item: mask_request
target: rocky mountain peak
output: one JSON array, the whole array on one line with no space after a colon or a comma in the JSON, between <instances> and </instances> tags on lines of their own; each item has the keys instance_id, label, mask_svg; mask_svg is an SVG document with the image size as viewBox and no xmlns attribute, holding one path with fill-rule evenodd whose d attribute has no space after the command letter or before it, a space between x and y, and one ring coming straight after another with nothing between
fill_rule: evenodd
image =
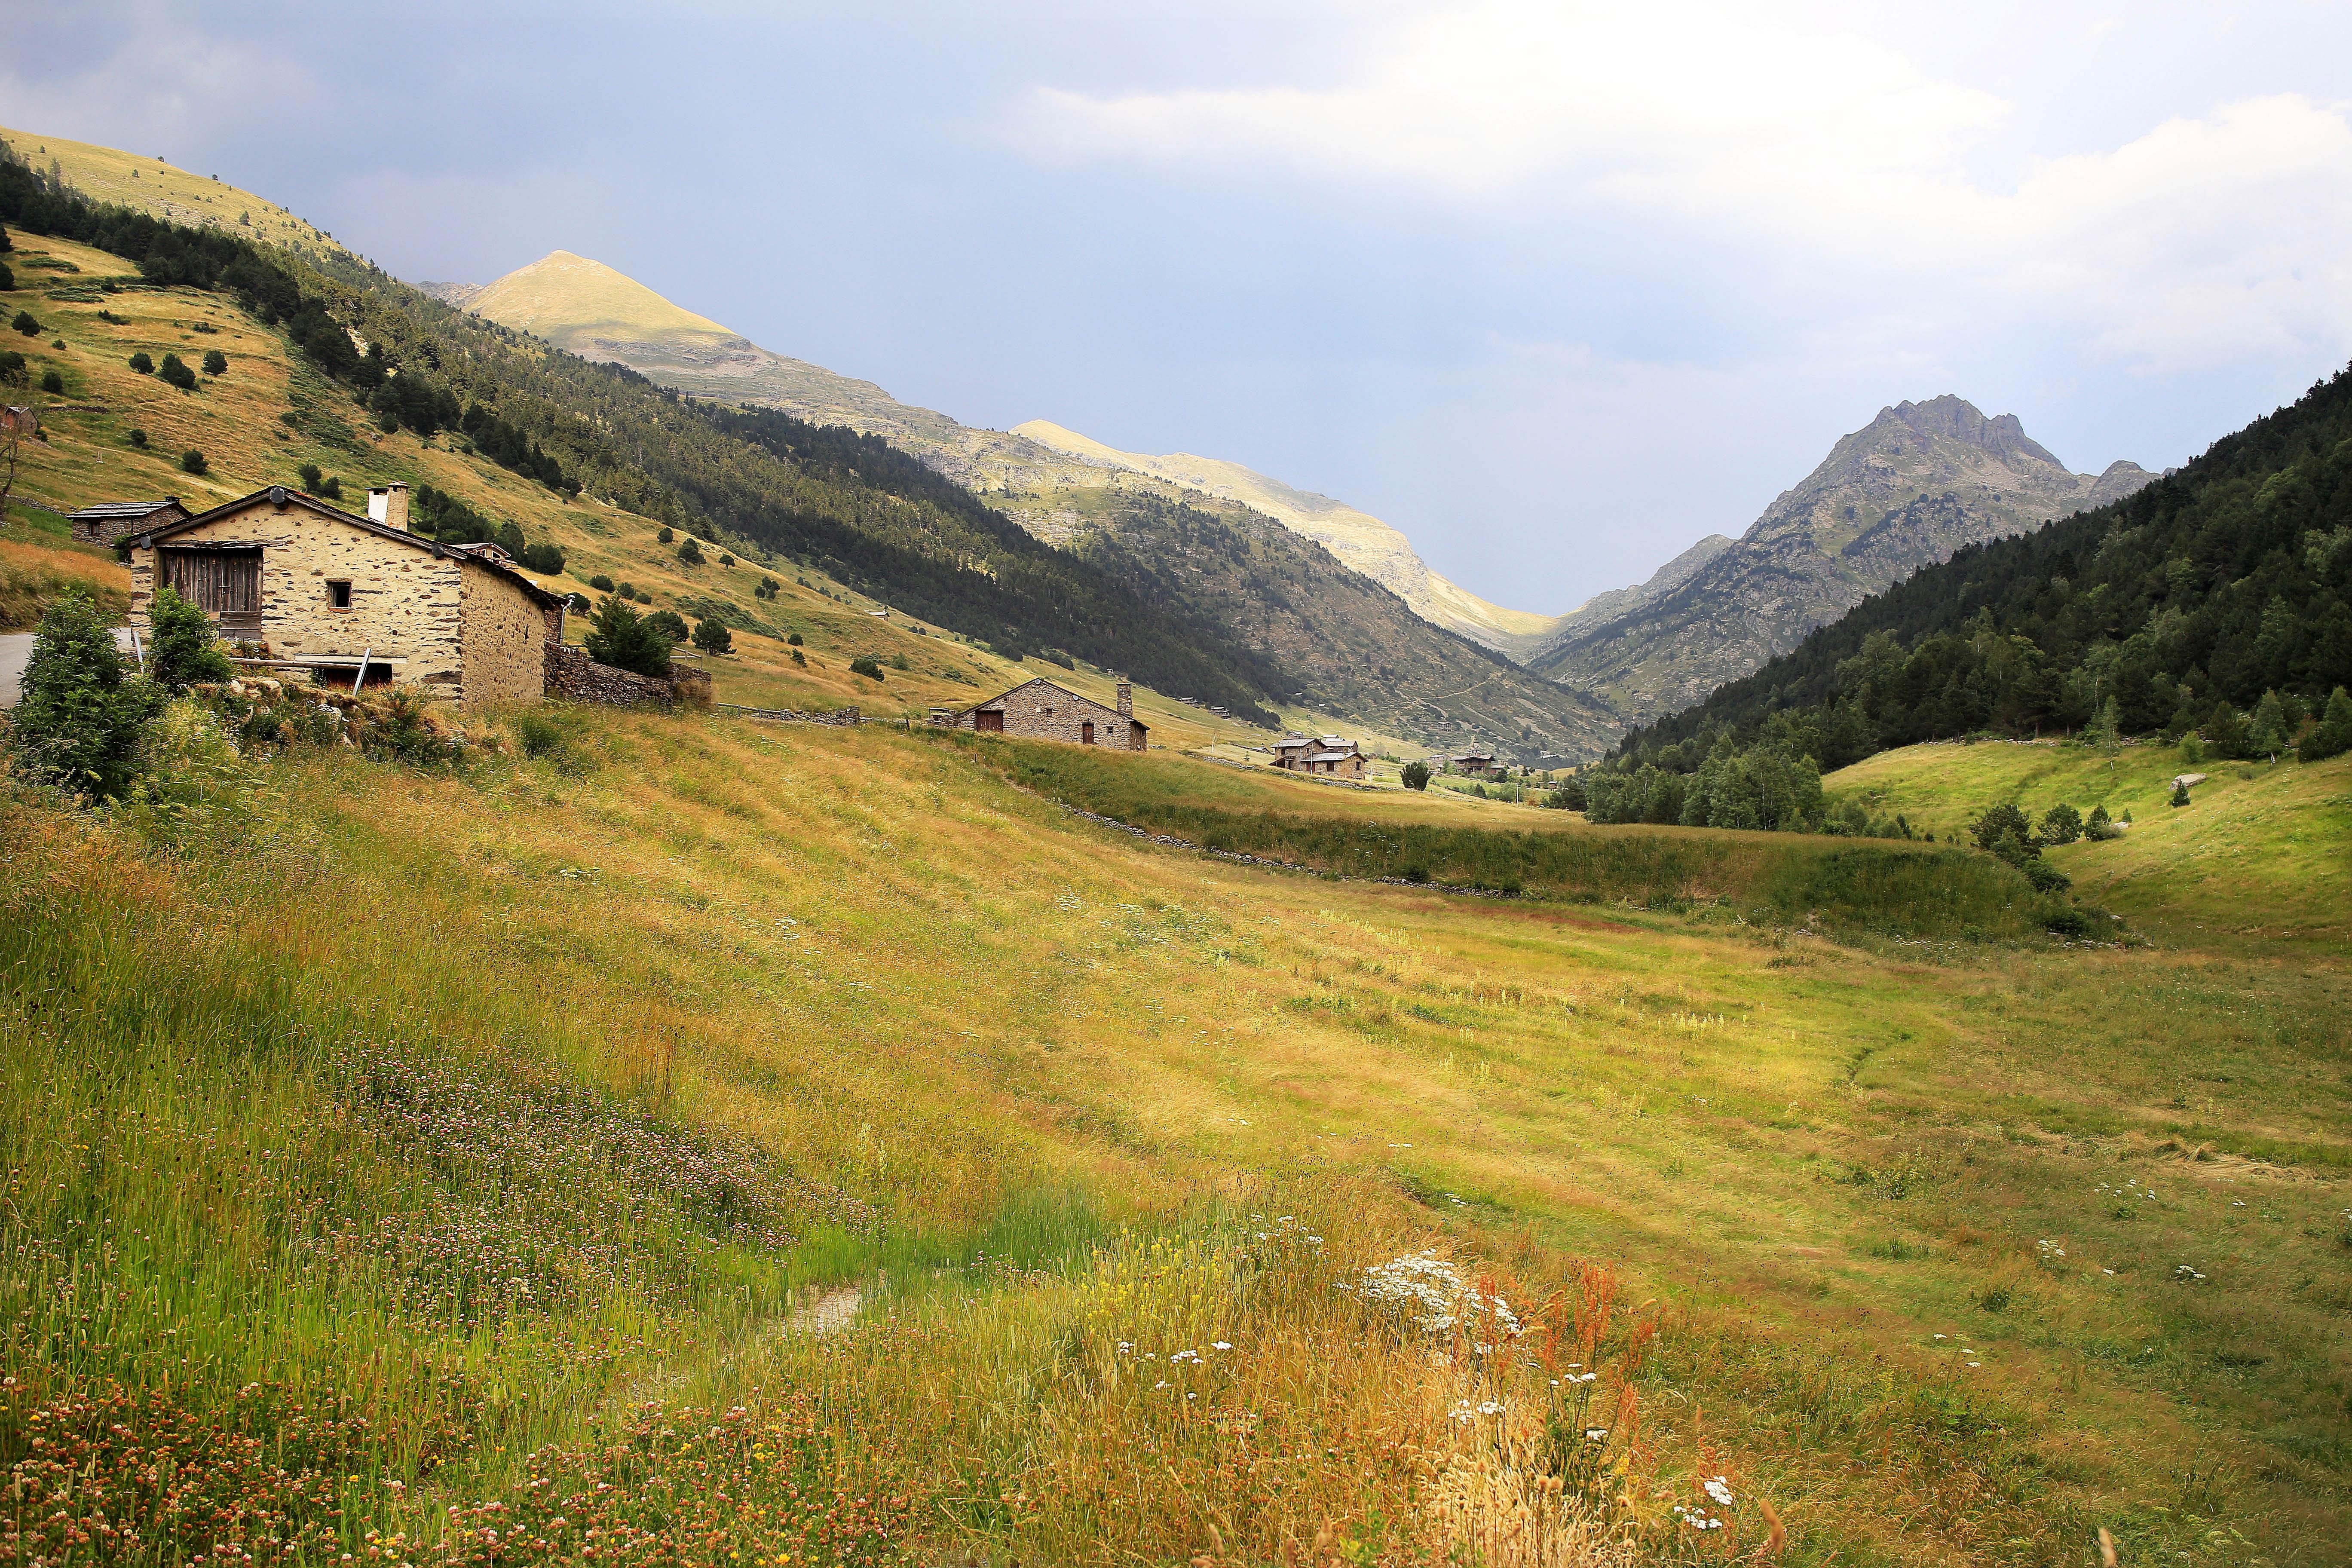
<instances>
[{"instance_id":1,"label":"rocky mountain peak","mask_svg":"<svg viewBox=\"0 0 2352 1568\"><path fill-rule=\"evenodd\" d=\"M1873 432L1898 429L1933 439L1938 437L1957 441L2011 462L2021 458L2064 470L2062 462L2026 434L2019 418L2011 413L1989 417L1966 399L1948 394L1921 403L1906 401L1882 410L1871 428Z\"/></svg>"}]
</instances>

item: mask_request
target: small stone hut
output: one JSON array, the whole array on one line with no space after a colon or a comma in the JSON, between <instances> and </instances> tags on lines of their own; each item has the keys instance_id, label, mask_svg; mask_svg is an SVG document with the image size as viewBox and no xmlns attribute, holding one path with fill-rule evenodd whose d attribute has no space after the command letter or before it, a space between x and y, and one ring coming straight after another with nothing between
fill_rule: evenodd
<instances>
[{"instance_id":1,"label":"small stone hut","mask_svg":"<svg viewBox=\"0 0 2352 1568\"><path fill-rule=\"evenodd\" d=\"M1287 735L1275 744L1275 767L1312 775L1360 780L1367 774L1367 762L1357 742L1345 737Z\"/></svg>"},{"instance_id":2,"label":"small stone hut","mask_svg":"<svg viewBox=\"0 0 2352 1568\"><path fill-rule=\"evenodd\" d=\"M932 722L962 730L1140 752L1147 749L1149 726L1132 714L1132 684L1122 678L1117 684L1117 707L1108 707L1039 677L964 710L934 714Z\"/></svg>"},{"instance_id":3,"label":"small stone hut","mask_svg":"<svg viewBox=\"0 0 2352 1568\"><path fill-rule=\"evenodd\" d=\"M71 512L68 519L73 538L83 542L110 545L125 535L185 520L191 515L177 497L166 497L157 500L100 502Z\"/></svg>"},{"instance_id":4,"label":"small stone hut","mask_svg":"<svg viewBox=\"0 0 2352 1568\"><path fill-rule=\"evenodd\" d=\"M371 492L368 517L354 515L298 490L274 486L210 510L119 537L131 555L131 623L145 635L154 593L165 583L214 616L222 637L255 647L256 657L311 672L320 679L419 688L428 694L474 700L541 697L546 689L550 647L562 645L565 603L500 560L411 533L407 487L394 484Z\"/></svg>"}]
</instances>

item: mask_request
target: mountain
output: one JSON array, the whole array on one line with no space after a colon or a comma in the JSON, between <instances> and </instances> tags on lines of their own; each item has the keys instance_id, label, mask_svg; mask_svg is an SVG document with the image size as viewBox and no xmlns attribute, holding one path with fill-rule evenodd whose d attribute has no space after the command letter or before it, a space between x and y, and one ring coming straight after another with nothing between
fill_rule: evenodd
<instances>
[{"instance_id":1,"label":"mountain","mask_svg":"<svg viewBox=\"0 0 2352 1568\"><path fill-rule=\"evenodd\" d=\"M29 169L44 173L100 202L126 208L173 224L235 234L305 257L352 258L352 253L326 234L273 202L216 178L175 168L163 159L142 156L119 149L0 127L0 144Z\"/></svg>"},{"instance_id":2,"label":"mountain","mask_svg":"<svg viewBox=\"0 0 2352 1568\"><path fill-rule=\"evenodd\" d=\"M2014 416L1988 417L1963 398L1948 395L1885 408L1869 426L1844 437L1803 482L1780 495L1738 541L1715 549L1675 582L1664 572L1622 605L1596 603L1571 616L1528 666L1549 678L1604 695L1626 711L1650 718L1685 707L1722 684L1747 675L1862 601L1967 545L2035 530L2051 520L2126 497L2157 478L2133 463L2116 462L2097 477L2074 473L2029 437Z\"/></svg>"},{"instance_id":3,"label":"mountain","mask_svg":"<svg viewBox=\"0 0 2352 1568\"><path fill-rule=\"evenodd\" d=\"M1140 594L1217 631L1279 674L1277 697L1438 749L1486 744L1528 763L1595 756L1623 731L1624 716L1561 684L1528 674L1492 649L1496 641L1536 646L1550 619L1490 605L1428 571L1401 532L1353 509L1215 459L1125 454L1042 422L1009 433L978 428L894 398L882 388L762 348L601 263L560 250L488 285L432 284L437 298L591 360L621 364L667 388L738 409L771 410L878 437L986 500L1037 538L1100 566Z\"/></svg>"},{"instance_id":4,"label":"mountain","mask_svg":"<svg viewBox=\"0 0 2352 1568\"><path fill-rule=\"evenodd\" d=\"M1507 653L1542 646L1559 618L1496 605L1434 573L1423 562L1405 535L1383 521L1326 496L1301 490L1231 461L1182 453L1152 456L1118 450L1048 421L1035 420L1015 426L1013 433L1055 451L1147 474L1208 494L1237 500L1322 544L1344 563L1398 595L1423 619Z\"/></svg>"},{"instance_id":5,"label":"mountain","mask_svg":"<svg viewBox=\"0 0 2352 1568\"><path fill-rule=\"evenodd\" d=\"M1716 735L1754 736L1781 725L1825 767L1839 767L1882 746L1985 731L2028 734L2081 728L2107 711L2123 734L2203 732L2225 756L2278 752L2352 676L2352 370L2347 370L2158 480L2111 472L2087 489L2130 491L2025 534L1970 544L1856 606L1744 679L1628 739L1621 755L1688 771ZM2231 710L2272 708L2273 734ZM1998 435L2014 451L2027 447L2013 427Z\"/></svg>"}]
</instances>

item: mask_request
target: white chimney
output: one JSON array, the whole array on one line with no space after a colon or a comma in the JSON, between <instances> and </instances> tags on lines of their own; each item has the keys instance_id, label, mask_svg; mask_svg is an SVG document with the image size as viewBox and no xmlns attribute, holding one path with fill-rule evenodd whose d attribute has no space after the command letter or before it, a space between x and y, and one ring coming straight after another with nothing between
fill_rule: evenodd
<instances>
[{"instance_id":1,"label":"white chimney","mask_svg":"<svg viewBox=\"0 0 2352 1568\"><path fill-rule=\"evenodd\" d=\"M400 482L370 489L368 500L368 516L371 520L404 531L409 531L410 502L408 486Z\"/></svg>"}]
</instances>

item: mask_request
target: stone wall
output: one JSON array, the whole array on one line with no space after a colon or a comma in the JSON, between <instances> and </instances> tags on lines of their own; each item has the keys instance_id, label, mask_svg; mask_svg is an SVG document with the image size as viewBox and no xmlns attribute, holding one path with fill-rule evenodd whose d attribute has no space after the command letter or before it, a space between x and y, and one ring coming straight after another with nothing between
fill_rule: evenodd
<instances>
[{"instance_id":1,"label":"stone wall","mask_svg":"<svg viewBox=\"0 0 2352 1568\"><path fill-rule=\"evenodd\" d=\"M1148 726L1109 707L1069 691L1044 679L1032 680L975 708L933 721L969 731L978 729L977 714L982 710L1004 714L1003 731L1007 736L1143 751ZM1093 724L1092 742L1088 742L1086 726Z\"/></svg>"},{"instance_id":2,"label":"stone wall","mask_svg":"<svg viewBox=\"0 0 2352 1568\"><path fill-rule=\"evenodd\" d=\"M462 567L460 603L463 669L462 697L471 701L538 699L545 689L545 659L541 650L546 642L548 616L513 579L480 563L466 562Z\"/></svg>"},{"instance_id":3,"label":"stone wall","mask_svg":"<svg viewBox=\"0 0 2352 1568\"><path fill-rule=\"evenodd\" d=\"M295 661L311 658L355 663L363 651L390 664L395 684L454 686L462 679L460 562L334 520L299 505L274 506L265 500L235 513L172 535L165 546L261 546L261 638L272 658ZM132 549L131 620L144 637L152 634L147 614L156 586L157 550ZM339 579L352 584L350 608L337 609L331 605L329 584Z\"/></svg>"},{"instance_id":4,"label":"stone wall","mask_svg":"<svg viewBox=\"0 0 2352 1568\"><path fill-rule=\"evenodd\" d=\"M670 679L645 676L596 662L582 647L550 643L542 645L544 695L609 705L656 704L709 706L711 681L708 672L689 666L677 666Z\"/></svg>"}]
</instances>

